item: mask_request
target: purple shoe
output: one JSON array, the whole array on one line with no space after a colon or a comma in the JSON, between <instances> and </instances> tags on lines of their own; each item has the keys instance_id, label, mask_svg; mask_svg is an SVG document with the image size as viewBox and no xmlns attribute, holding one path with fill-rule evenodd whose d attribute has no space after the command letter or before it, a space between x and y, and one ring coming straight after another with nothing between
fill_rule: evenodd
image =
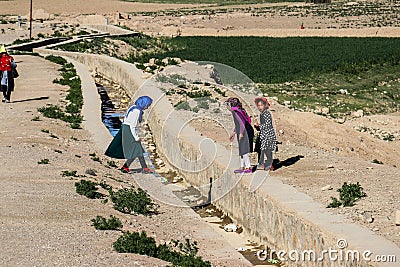
<instances>
[{"instance_id":1,"label":"purple shoe","mask_svg":"<svg viewBox=\"0 0 400 267\"><path fill-rule=\"evenodd\" d=\"M238 169L233 171L235 172L233 173L243 173L244 171L244 169Z\"/></svg>"},{"instance_id":2,"label":"purple shoe","mask_svg":"<svg viewBox=\"0 0 400 267\"><path fill-rule=\"evenodd\" d=\"M242 172L245 173L252 173L252 169L250 168L246 169Z\"/></svg>"}]
</instances>

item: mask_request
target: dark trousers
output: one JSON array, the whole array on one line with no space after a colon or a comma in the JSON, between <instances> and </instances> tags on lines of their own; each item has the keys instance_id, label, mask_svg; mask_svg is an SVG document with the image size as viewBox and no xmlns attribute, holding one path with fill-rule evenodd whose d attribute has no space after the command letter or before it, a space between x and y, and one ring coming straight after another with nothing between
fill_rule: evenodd
<instances>
[{"instance_id":1,"label":"dark trousers","mask_svg":"<svg viewBox=\"0 0 400 267\"><path fill-rule=\"evenodd\" d=\"M1 89L3 93L3 97L7 100L10 100L11 92L12 91L7 89L9 88L5 85L1 85Z\"/></svg>"},{"instance_id":2,"label":"dark trousers","mask_svg":"<svg viewBox=\"0 0 400 267\"><path fill-rule=\"evenodd\" d=\"M143 156L139 156L138 158L141 166L143 168L147 168L147 165ZM135 158L131 159L128 159L125 163L124 165L129 168L129 167L134 160Z\"/></svg>"},{"instance_id":3,"label":"dark trousers","mask_svg":"<svg viewBox=\"0 0 400 267\"><path fill-rule=\"evenodd\" d=\"M265 169L266 168L270 168L272 166L273 160L273 150L269 149L265 149L267 150L261 150L260 154L259 155L259 165L264 164ZM264 156L268 157L267 158L265 162L264 161Z\"/></svg>"}]
</instances>

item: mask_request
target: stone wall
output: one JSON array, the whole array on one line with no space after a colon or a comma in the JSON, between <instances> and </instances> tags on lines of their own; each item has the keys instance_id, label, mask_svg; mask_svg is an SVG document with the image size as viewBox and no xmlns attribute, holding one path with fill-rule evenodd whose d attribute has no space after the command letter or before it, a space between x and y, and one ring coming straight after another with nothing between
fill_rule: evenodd
<instances>
[{"instance_id":1,"label":"stone wall","mask_svg":"<svg viewBox=\"0 0 400 267\"><path fill-rule=\"evenodd\" d=\"M317 258L325 253L325 261L287 261L288 266L316 266L320 267L347 266L399 266L394 263L376 263L364 261L361 253L366 250L372 251L376 255L396 255L400 261L400 249L391 242L362 227L347 222L342 216L329 214L326 208L315 202L308 196L297 191L294 187L284 184L276 177L266 177L264 172L257 172L252 175L238 176L233 173L236 161L231 161L232 157L231 152L214 142L208 142L194 129L184 125L183 121L175 114L175 110L160 90L156 89L148 82L140 87L144 80L141 72L132 65L106 56L93 55L36 49L41 54L51 53L70 57L86 65L91 69L121 84L133 97L145 94L150 96L155 100L147 118L153 133L158 151L162 153L169 163L177 168L185 177L189 183L199 188L217 206L225 212L248 233L258 237L272 249L286 251L297 250L300 258L304 251L314 250ZM346 259L346 251L353 250L358 250L360 254L360 260L342 262L329 260L328 250L337 250L339 258L342 252ZM342 239L347 241L348 246L343 250L339 250L337 242ZM294 251L291 256L296 256Z\"/></svg>"}]
</instances>

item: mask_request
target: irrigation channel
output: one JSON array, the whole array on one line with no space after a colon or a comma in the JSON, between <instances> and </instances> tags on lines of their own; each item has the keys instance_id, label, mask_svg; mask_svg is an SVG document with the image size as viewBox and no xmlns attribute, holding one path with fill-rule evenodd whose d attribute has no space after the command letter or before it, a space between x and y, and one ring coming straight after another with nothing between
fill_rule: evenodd
<instances>
[{"instance_id":1,"label":"irrigation channel","mask_svg":"<svg viewBox=\"0 0 400 267\"><path fill-rule=\"evenodd\" d=\"M257 239L253 237L245 236L241 227L237 227L235 232L229 230L233 228L226 226L235 226L234 221L221 210L216 207L212 204L207 204L207 197L201 195L200 191L191 185L186 183L184 178L179 176L177 172L172 169L166 167L165 164L159 156L156 150L149 126L145 124L145 136L142 141L144 145L146 162L151 169L155 170L154 175L160 178L160 182L164 184L173 183L181 188L181 190L174 191L174 194L189 206L214 229L218 232L249 261L254 265L261 266L284 266L280 264L275 264L265 261L258 260L256 253L265 247L257 242L248 239ZM126 110L132 101L126 93L125 90L118 85L104 77L96 76L95 79L97 88L101 102L101 111L102 121L109 131L112 136L116 135L122 124L122 120Z\"/></svg>"}]
</instances>

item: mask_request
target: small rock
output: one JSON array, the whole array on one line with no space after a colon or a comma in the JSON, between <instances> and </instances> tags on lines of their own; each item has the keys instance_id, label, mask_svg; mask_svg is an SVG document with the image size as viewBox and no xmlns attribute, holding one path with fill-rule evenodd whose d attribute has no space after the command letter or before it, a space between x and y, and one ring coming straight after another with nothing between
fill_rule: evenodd
<instances>
[{"instance_id":1,"label":"small rock","mask_svg":"<svg viewBox=\"0 0 400 267\"><path fill-rule=\"evenodd\" d=\"M353 147L349 147L349 150L353 152L354 150L354 148Z\"/></svg>"},{"instance_id":2,"label":"small rock","mask_svg":"<svg viewBox=\"0 0 400 267\"><path fill-rule=\"evenodd\" d=\"M365 222L372 223L374 220L374 218L373 218L371 213L369 212L365 212L363 216L363 218Z\"/></svg>"},{"instance_id":3,"label":"small rock","mask_svg":"<svg viewBox=\"0 0 400 267\"><path fill-rule=\"evenodd\" d=\"M321 188L322 191L332 190L334 188L330 185L327 185Z\"/></svg>"},{"instance_id":4,"label":"small rock","mask_svg":"<svg viewBox=\"0 0 400 267\"><path fill-rule=\"evenodd\" d=\"M334 166L330 164L331 165L327 165L326 169L327 167L327 169L334 168Z\"/></svg>"},{"instance_id":5,"label":"small rock","mask_svg":"<svg viewBox=\"0 0 400 267\"><path fill-rule=\"evenodd\" d=\"M280 135L281 134L284 134L284 130L280 129L282 130L279 130Z\"/></svg>"},{"instance_id":6,"label":"small rock","mask_svg":"<svg viewBox=\"0 0 400 267\"><path fill-rule=\"evenodd\" d=\"M283 104L286 106L291 104L291 101L287 100L286 102L285 100Z\"/></svg>"},{"instance_id":7,"label":"small rock","mask_svg":"<svg viewBox=\"0 0 400 267\"><path fill-rule=\"evenodd\" d=\"M379 228L376 228L376 227L371 230L375 232L379 231Z\"/></svg>"},{"instance_id":8,"label":"small rock","mask_svg":"<svg viewBox=\"0 0 400 267\"><path fill-rule=\"evenodd\" d=\"M224 230L227 232L236 232L237 230L237 226L233 224L226 224L228 225L224 226Z\"/></svg>"},{"instance_id":9,"label":"small rock","mask_svg":"<svg viewBox=\"0 0 400 267\"><path fill-rule=\"evenodd\" d=\"M364 115L364 114L363 110L358 110L352 114L354 115L352 116L357 117L363 117Z\"/></svg>"},{"instance_id":10,"label":"small rock","mask_svg":"<svg viewBox=\"0 0 400 267\"><path fill-rule=\"evenodd\" d=\"M92 169L87 169L85 172L85 174L92 175L93 176L97 176L96 172Z\"/></svg>"},{"instance_id":11,"label":"small rock","mask_svg":"<svg viewBox=\"0 0 400 267\"><path fill-rule=\"evenodd\" d=\"M339 148L335 147L334 146L333 151L338 152L339 150Z\"/></svg>"},{"instance_id":12,"label":"small rock","mask_svg":"<svg viewBox=\"0 0 400 267\"><path fill-rule=\"evenodd\" d=\"M330 110L328 107L325 107L321 109L321 113L326 115L329 114Z\"/></svg>"},{"instance_id":13,"label":"small rock","mask_svg":"<svg viewBox=\"0 0 400 267\"><path fill-rule=\"evenodd\" d=\"M246 248L242 247L240 247L236 250L241 251L246 251Z\"/></svg>"}]
</instances>

